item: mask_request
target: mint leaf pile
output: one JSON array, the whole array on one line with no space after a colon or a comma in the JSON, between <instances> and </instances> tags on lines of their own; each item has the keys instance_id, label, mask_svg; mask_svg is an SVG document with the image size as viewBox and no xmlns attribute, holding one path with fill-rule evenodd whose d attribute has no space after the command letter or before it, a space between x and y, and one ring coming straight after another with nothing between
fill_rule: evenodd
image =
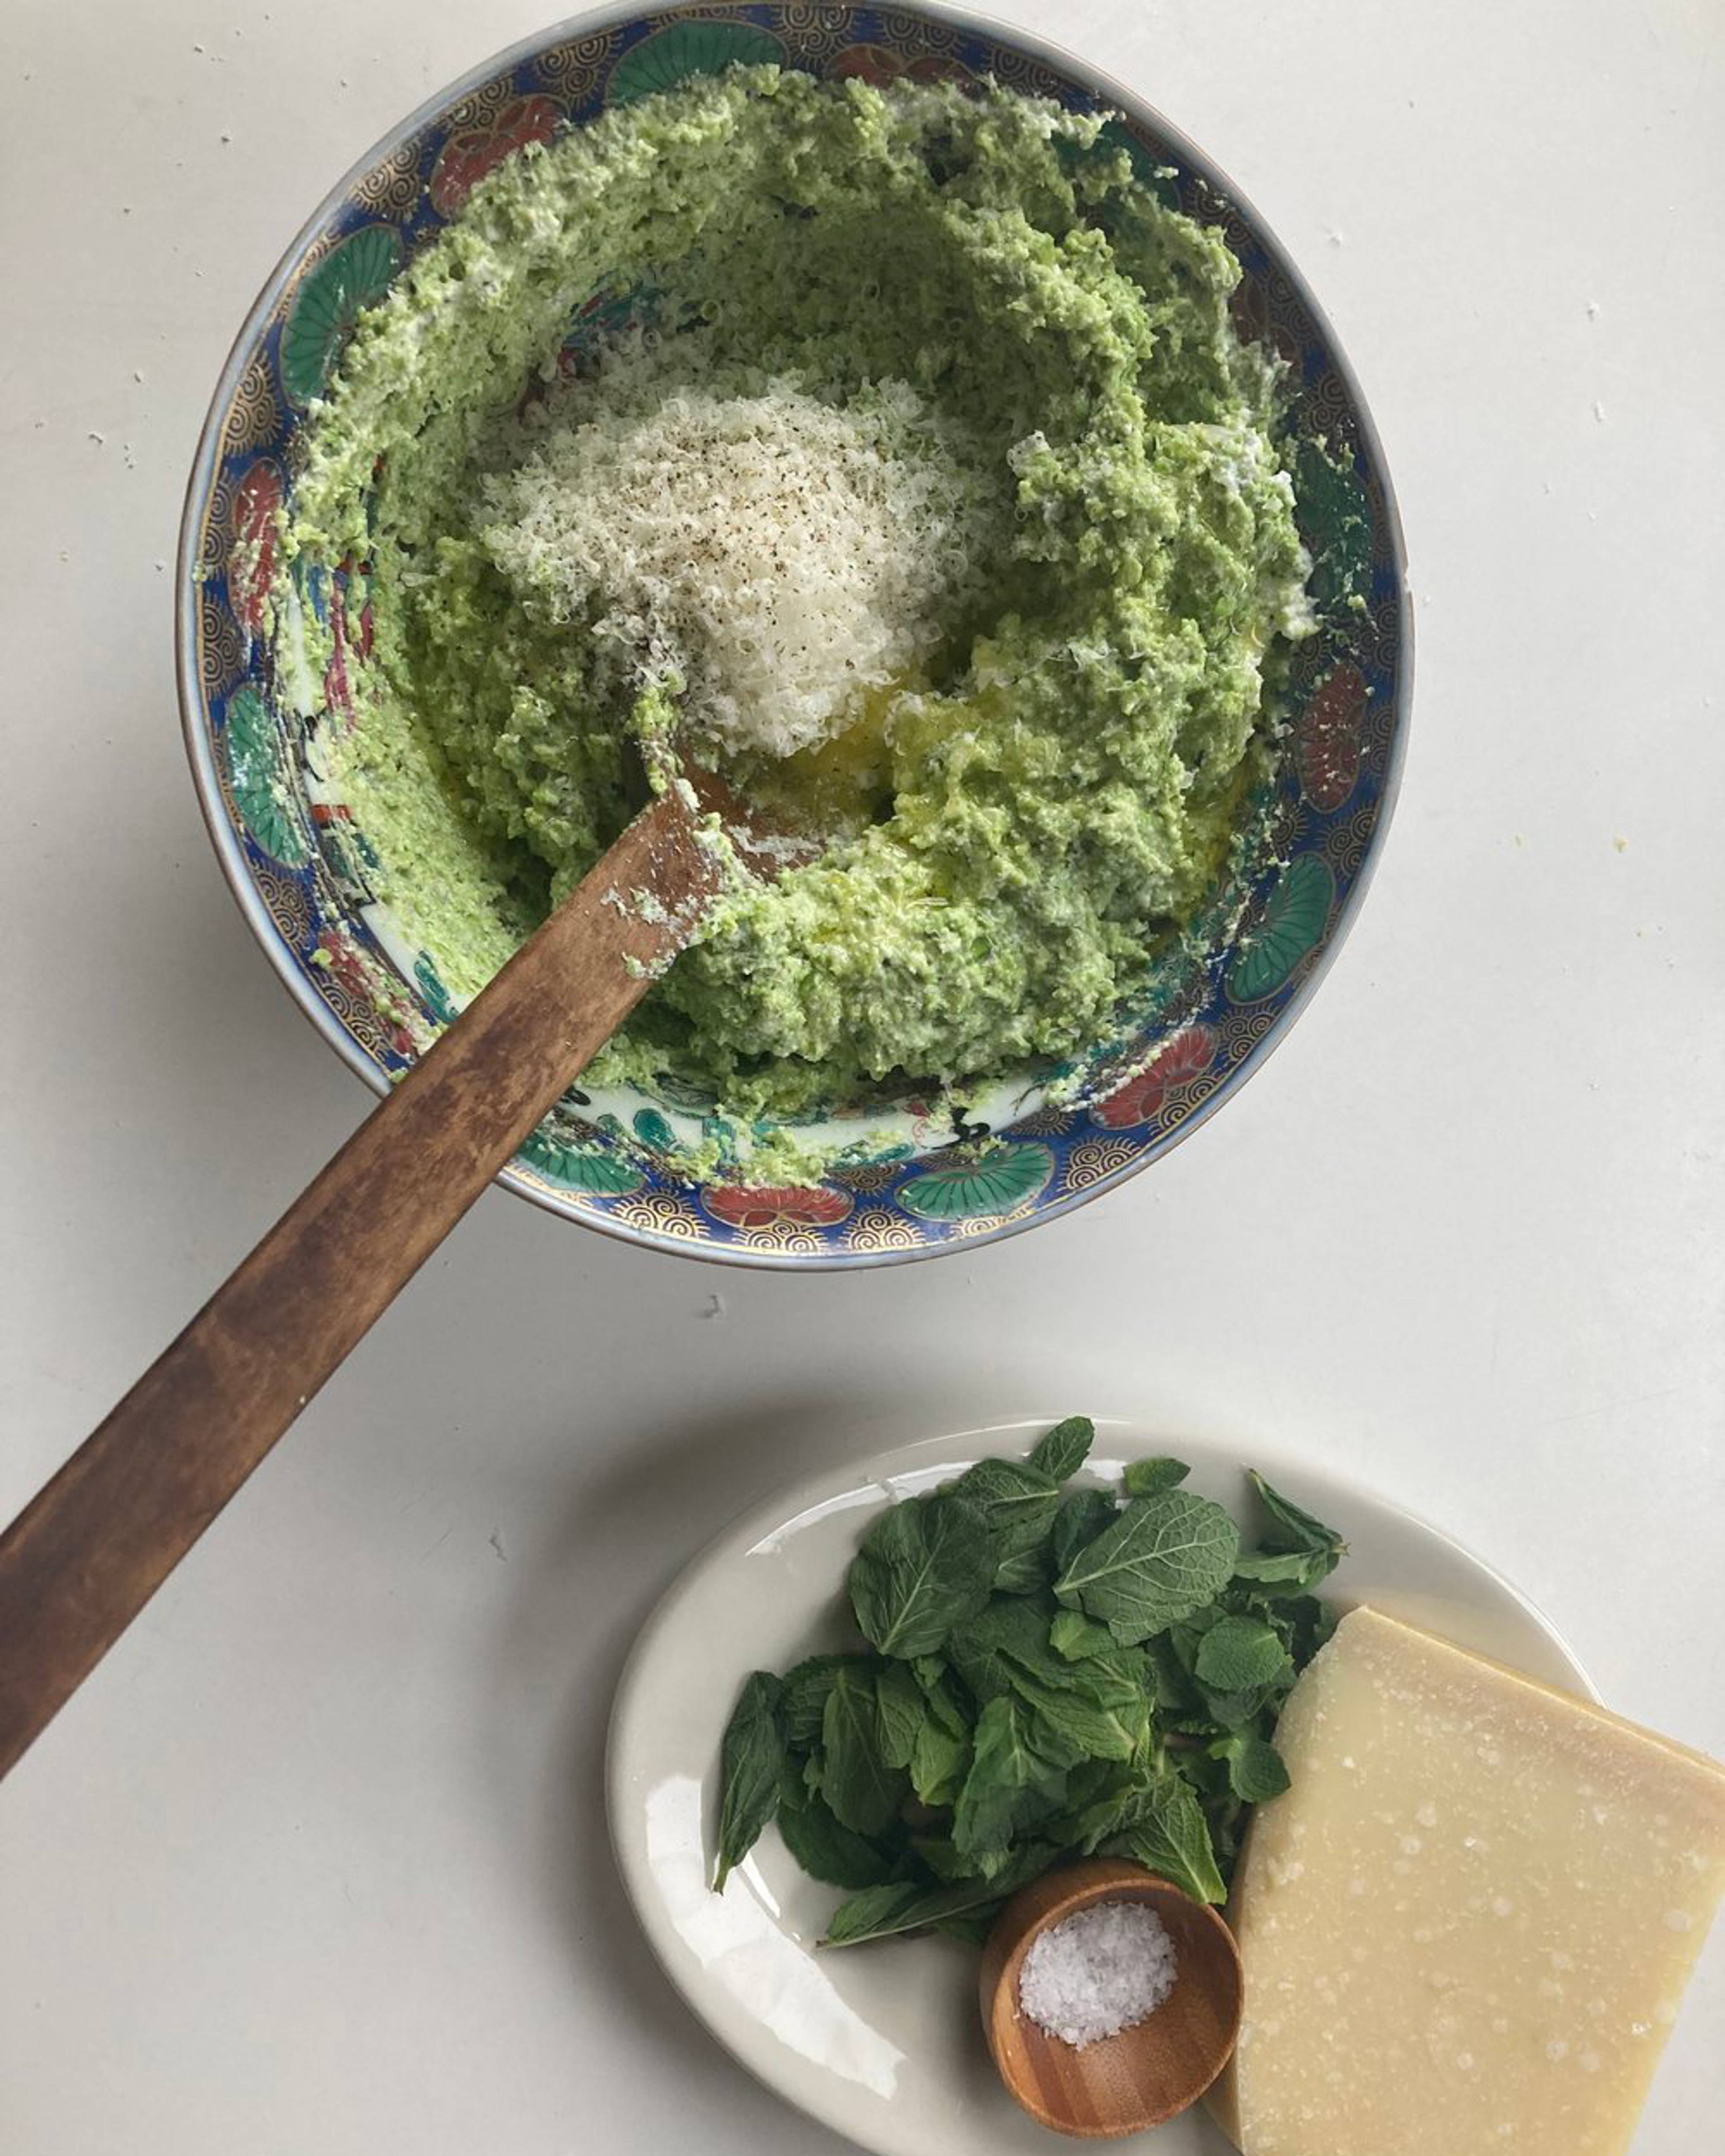
<instances>
[{"instance_id":1,"label":"mint leaf pile","mask_svg":"<svg viewBox=\"0 0 1725 2156\"><path fill-rule=\"evenodd\" d=\"M1204 1902L1224 1900L1249 1810L1289 1785L1273 1732L1286 1691L1333 1627L1334 1615L1314 1594L1347 1551L1342 1537L1253 1474L1261 1527L1250 1549L1226 1509L1185 1489L1186 1465L1163 1457L1129 1466L1122 1493L1069 1483L1088 1457L1094 1425L1077 1416L1052 1429L1024 1460L985 1459L940 1491L891 1506L866 1531L847 1578L849 1604L861 1643L855 1651L815 1655L779 1677L757 1671L747 1679L724 1738L716 1889L772 1821L806 1873L849 1894L830 1918L824 1943L836 1948L932 1928L979 1942L1010 1894L1063 1858L1099 1852L1136 1858Z\"/></svg>"}]
</instances>

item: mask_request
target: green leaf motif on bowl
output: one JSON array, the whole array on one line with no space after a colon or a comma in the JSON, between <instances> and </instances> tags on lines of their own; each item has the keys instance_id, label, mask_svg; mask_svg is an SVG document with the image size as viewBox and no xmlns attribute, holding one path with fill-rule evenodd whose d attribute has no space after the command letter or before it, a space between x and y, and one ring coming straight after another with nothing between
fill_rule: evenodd
<instances>
[{"instance_id":1,"label":"green leaf motif on bowl","mask_svg":"<svg viewBox=\"0 0 1725 2156\"><path fill-rule=\"evenodd\" d=\"M1052 1150L1040 1142L997 1145L973 1160L932 1169L907 1181L898 1194L899 1204L916 1216L930 1220L954 1220L1010 1213L1038 1194L1052 1178L1055 1164Z\"/></svg>"},{"instance_id":2,"label":"green leaf motif on bowl","mask_svg":"<svg viewBox=\"0 0 1725 2156\"><path fill-rule=\"evenodd\" d=\"M1180 207L1179 192L1165 161L1154 154L1118 118L1105 121L1097 136L1097 146L1126 152L1131 163L1135 178L1167 208L1178 210Z\"/></svg>"},{"instance_id":3,"label":"green leaf motif on bowl","mask_svg":"<svg viewBox=\"0 0 1725 2156\"><path fill-rule=\"evenodd\" d=\"M307 840L285 802L286 786L281 770L282 742L275 721L259 689L249 684L237 690L228 701L223 737L234 796L248 832L262 850L285 865L300 866L308 858Z\"/></svg>"},{"instance_id":4,"label":"green leaf motif on bowl","mask_svg":"<svg viewBox=\"0 0 1725 2156\"><path fill-rule=\"evenodd\" d=\"M638 280L602 285L576 308L563 340L562 350L576 360L614 344L631 328L653 331L660 328L662 291L652 283Z\"/></svg>"},{"instance_id":5,"label":"green leaf motif on bowl","mask_svg":"<svg viewBox=\"0 0 1725 2156\"><path fill-rule=\"evenodd\" d=\"M737 1125L716 1112L701 1116L700 1127L702 1146L714 1148L721 1162L734 1163L740 1158Z\"/></svg>"},{"instance_id":6,"label":"green leaf motif on bowl","mask_svg":"<svg viewBox=\"0 0 1725 2156\"><path fill-rule=\"evenodd\" d=\"M322 394L336 357L362 311L383 297L402 260L402 237L393 226L372 224L360 228L338 244L300 280L281 337L280 362L283 388L294 404L302 407Z\"/></svg>"},{"instance_id":7,"label":"green leaf motif on bowl","mask_svg":"<svg viewBox=\"0 0 1725 2156\"><path fill-rule=\"evenodd\" d=\"M521 1147L521 1157L562 1186L598 1196L628 1196L643 1188L644 1175L611 1152L547 1137L542 1130L534 1132Z\"/></svg>"},{"instance_id":8,"label":"green leaf motif on bowl","mask_svg":"<svg viewBox=\"0 0 1725 2156\"><path fill-rule=\"evenodd\" d=\"M778 38L747 23L685 20L662 29L629 48L616 63L607 86L606 102L617 105L674 86L693 74L721 73L732 64L751 65L783 63L786 54Z\"/></svg>"},{"instance_id":9,"label":"green leaf motif on bowl","mask_svg":"<svg viewBox=\"0 0 1725 2156\"><path fill-rule=\"evenodd\" d=\"M453 1023L456 1014L455 1008L428 953L421 951L415 961L413 974L427 1008L439 1024L446 1026Z\"/></svg>"},{"instance_id":10,"label":"green leaf motif on bowl","mask_svg":"<svg viewBox=\"0 0 1725 2156\"><path fill-rule=\"evenodd\" d=\"M1298 526L1314 562L1307 588L1320 608L1366 594L1370 581L1371 510L1366 490L1351 463L1333 456L1309 439L1298 446L1293 472Z\"/></svg>"},{"instance_id":11,"label":"green leaf motif on bowl","mask_svg":"<svg viewBox=\"0 0 1725 2156\"><path fill-rule=\"evenodd\" d=\"M1301 855L1283 870L1270 895L1260 923L1230 964L1225 982L1228 996L1237 1004L1260 1000L1281 987L1322 936L1328 918L1334 888L1332 873L1318 855Z\"/></svg>"},{"instance_id":12,"label":"green leaf motif on bowl","mask_svg":"<svg viewBox=\"0 0 1725 2156\"><path fill-rule=\"evenodd\" d=\"M643 1108L635 1111L632 1119L634 1133L639 1142L660 1152L670 1152L677 1142L672 1125L664 1116L651 1108Z\"/></svg>"},{"instance_id":13,"label":"green leaf motif on bowl","mask_svg":"<svg viewBox=\"0 0 1725 2156\"><path fill-rule=\"evenodd\" d=\"M660 1070L654 1075L654 1091L663 1101L702 1116L716 1113L717 1105L711 1087L696 1085L668 1071Z\"/></svg>"}]
</instances>

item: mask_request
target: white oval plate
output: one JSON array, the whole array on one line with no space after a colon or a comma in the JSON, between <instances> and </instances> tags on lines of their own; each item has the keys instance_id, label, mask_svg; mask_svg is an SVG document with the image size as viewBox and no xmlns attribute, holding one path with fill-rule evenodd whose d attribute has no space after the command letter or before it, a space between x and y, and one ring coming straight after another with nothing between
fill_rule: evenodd
<instances>
[{"instance_id":1,"label":"white oval plate","mask_svg":"<svg viewBox=\"0 0 1725 2156\"><path fill-rule=\"evenodd\" d=\"M931 1488L986 1455L1023 1455L1045 1426L1024 1423L963 1433L896 1448L781 1492L727 1529L679 1578L644 1628L622 1677L609 1732L606 1783L612 1839L626 1888L657 1956L694 2012L752 2073L815 2119L883 2156L1047 2156L1060 2143L1013 2105L996 2080L983 2038L975 1993L976 1951L937 1938L817 1955L814 1944L841 1894L802 1875L771 1827L721 1897L710 1890L721 1738L741 1681L752 1669L782 1671L810 1651L847 1643L839 1589L867 1517L886 1502ZM1506 1580L1445 1536L1348 1482L1259 1453L1244 1463L1211 1445L1168 1440L1117 1421L1101 1423L1090 1468L1100 1480L1117 1479L1125 1460L1172 1450L1192 1462L1191 1486L1250 1518L1244 1466L1252 1466L1348 1537L1351 1553L1332 1582L1338 1600L1367 1601L1559 1686L1593 1697L1584 1674L1551 1626ZM1191 2112L1157 2133L1156 2156L1224 2156L1230 2145L1204 2115Z\"/></svg>"}]
</instances>

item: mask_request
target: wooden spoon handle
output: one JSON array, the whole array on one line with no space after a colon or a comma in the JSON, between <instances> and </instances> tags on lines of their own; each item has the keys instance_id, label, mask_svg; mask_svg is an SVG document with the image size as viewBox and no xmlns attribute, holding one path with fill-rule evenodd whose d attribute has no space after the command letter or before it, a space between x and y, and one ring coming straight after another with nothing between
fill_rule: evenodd
<instances>
[{"instance_id":1,"label":"wooden spoon handle","mask_svg":"<svg viewBox=\"0 0 1725 2156\"><path fill-rule=\"evenodd\" d=\"M655 801L367 1120L198 1315L0 1537L0 1775L14 1763L297 1415L642 996L650 976L681 947L717 885L684 804L673 794ZM649 921L628 899L644 889L660 901Z\"/></svg>"}]
</instances>

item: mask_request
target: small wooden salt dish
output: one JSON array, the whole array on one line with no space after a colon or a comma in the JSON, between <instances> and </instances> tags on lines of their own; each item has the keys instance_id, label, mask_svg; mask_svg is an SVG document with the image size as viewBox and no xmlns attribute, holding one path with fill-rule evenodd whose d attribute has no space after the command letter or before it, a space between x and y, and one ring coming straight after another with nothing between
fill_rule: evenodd
<instances>
[{"instance_id":1,"label":"small wooden salt dish","mask_svg":"<svg viewBox=\"0 0 1725 2156\"><path fill-rule=\"evenodd\" d=\"M1238 1944L1219 1915L1136 1863L1096 1857L1049 1873L1018 1892L1003 1911L984 1948L980 1978L981 2010L990 2051L1009 2092L1039 2123L1080 2138L1114 2138L1154 2128L1194 2104L1221 2072L1236 2043L1243 2003ZM1019 2006L1019 1980L1025 1957L1035 1938L1083 1909L1115 1900L1147 1903L1160 1918L1173 1946L1177 1967L1173 1989L1144 2021L1079 2049L1043 2030Z\"/></svg>"}]
</instances>

